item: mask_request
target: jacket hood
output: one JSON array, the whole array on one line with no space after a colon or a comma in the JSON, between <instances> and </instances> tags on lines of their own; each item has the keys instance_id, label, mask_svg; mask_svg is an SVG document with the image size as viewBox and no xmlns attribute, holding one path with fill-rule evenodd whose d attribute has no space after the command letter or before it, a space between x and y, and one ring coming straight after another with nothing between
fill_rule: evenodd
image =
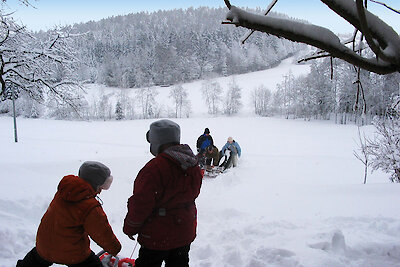
<instances>
[{"instance_id":1,"label":"jacket hood","mask_svg":"<svg viewBox=\"0 0 400 267\"><path fill-rule=\"evenodd\" d=\"M94 190L90 184L81 178L77 176L71 175L63 177L58 186L58 192L63 200L71 202L78 202L82 200L92 198L96 196L96 194Z\"/></svg>"},{"instance_id":2,"label":"jacket hood","mask_svg":"<svg viewBox=\"0 0 400 267\"><path fill-rule=\"evenodd\" d=\"M170 147L163 152L164 153L168 155L180 163L181 167L185 170L198 164L198 160L192 151L190 147L186 144L181 144L183 145L178 145Z\"/></svg>"}]
</instances>

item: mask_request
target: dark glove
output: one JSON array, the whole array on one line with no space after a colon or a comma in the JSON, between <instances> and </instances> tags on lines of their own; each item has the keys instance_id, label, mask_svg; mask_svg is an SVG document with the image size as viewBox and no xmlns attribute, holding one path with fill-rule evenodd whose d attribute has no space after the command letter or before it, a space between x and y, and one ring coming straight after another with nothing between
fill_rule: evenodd
<instances>
[{"instance_id":1,"label":"dark glove","mask_svg":"<svg viewBox=\"0 0 400 267\"><path fill-rule=\"evenodd\" d=\"M127 235L130 239L135 241L135 239L133 235Z\"/></svg>"}]
</instances>

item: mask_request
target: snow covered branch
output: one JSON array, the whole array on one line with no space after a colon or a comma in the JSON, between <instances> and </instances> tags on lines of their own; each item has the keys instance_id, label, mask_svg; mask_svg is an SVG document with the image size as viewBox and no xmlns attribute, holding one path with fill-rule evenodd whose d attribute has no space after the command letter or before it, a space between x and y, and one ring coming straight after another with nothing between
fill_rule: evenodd
<instances>
[{"instance_id":1,"label":"snow covered branch","mask_svg":"<svg viewBox=\"0 0 400 267\"><path fill-rule=\"evenodd\" d=\"M64 34L57 32L51 32L39 38L32 36L25 28L18 25L9 17L1 17L0 30L0 96L3 101L10 98L11 91L18 93L23 90L32 98L40 102L46 99L45 93L60 102L67 103L77 112L74 102L75 97L73 93L80 86L77 80L76 66L78 61L75 55L75 49L71 47L72 41L68 34Z\"/></svg>"},{"instance_id":2,"label":"snow covered branch","mask_svg":"<svg viewBox=\"0 0 400 267\"><path fill-rule=\"evenodd\" d=\"M330 56L342 59L349 63L375 73L382 74L386 74L400 71L400 37L393 29L379 18L365 9L361 0L352 1L346 0L320 0L325 4L333 11L345 19L363 34L367 38L367 42L371 49L375 54L376 58L363 57L340 41L339 37L330 30L320 26L298 22L286 19L275 18L251 13L230 4L228 0L224 0L229 10L226 16L227 21L223 24L232 24L250 29L251 30L263 32L287 39L296 42L304 43L321 49L327 52Z\"/></svg>"}]
</instances>

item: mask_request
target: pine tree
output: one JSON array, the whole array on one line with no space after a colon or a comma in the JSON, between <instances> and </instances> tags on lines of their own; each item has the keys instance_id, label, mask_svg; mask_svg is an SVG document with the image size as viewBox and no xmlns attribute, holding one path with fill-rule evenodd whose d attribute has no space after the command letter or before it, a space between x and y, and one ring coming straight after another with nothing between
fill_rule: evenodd
<instances>
[{"instance_id":1,"label":"pine tree","mask_svg":"<svg viewBox=\"0 0 400 267\"><path fill-rule=\"evenodd\" d=\"M115 112L115 116L116 120L121 120L125 118L124 113L122 107L122 105L120 101L119 100L116 104Z\"/></svg>"}]
</instances>

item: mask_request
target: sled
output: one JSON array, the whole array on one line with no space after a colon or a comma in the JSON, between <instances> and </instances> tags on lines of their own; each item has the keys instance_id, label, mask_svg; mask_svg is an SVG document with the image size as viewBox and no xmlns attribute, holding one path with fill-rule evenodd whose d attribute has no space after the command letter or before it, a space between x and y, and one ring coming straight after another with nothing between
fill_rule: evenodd
<instances>
[{"instance_id":1,"label":"sled","mask_svg":"<svg viewBox=\"0 0 400 267\"><path fill-rule=\"evenodd\" d=\"M97 254L97 255L101 261L104 267L134 267L135 265L135 260L130 258L124 258L120 259L119 257L115 257L111 255L103 250L102 251Z\"/></svg>"},{"instance_id":2,"label":"sled","mask_svg":"<svg viewBox=\"0 0 400 267\"><path fill-rule=\"evenodd\" d=\"M203 178L216 178L219 174L223 172L223 168L221 167L215 167L210 169L208 168L203 168L202 170Z\"/></svg>"}]
</instances>

